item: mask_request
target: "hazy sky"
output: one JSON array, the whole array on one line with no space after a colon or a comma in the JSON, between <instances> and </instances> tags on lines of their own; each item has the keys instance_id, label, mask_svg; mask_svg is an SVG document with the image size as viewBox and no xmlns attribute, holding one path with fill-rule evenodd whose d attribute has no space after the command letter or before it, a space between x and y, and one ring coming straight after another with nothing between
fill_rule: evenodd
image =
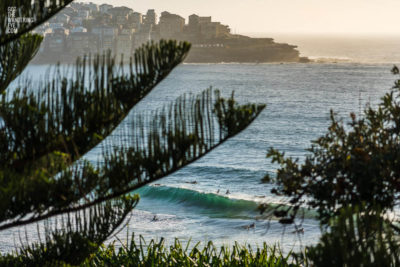
<instances>
[{"instance_id":1,"label":"hazy sky","mask_svg":"<svg viewBox=\"0 0 400 267\"><path fill-rule=\"evenodd\" d=\"M400 35L400 0L113 0L90 0L96 3L107 3L117 6L124 5L143 13L150 8L155 8L157 13L167 11L181 15L187 20L188 15L195 13L202 16L212 16L214 21L219 21L230 26L233 32L242 33L309 33L380 34Z\"/></svg>"}]
</instances>

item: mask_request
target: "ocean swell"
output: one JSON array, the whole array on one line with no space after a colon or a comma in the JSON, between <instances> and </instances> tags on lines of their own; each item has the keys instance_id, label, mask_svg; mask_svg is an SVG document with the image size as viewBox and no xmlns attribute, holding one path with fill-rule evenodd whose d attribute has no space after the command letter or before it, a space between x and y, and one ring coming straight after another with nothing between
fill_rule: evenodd
<instances>
[{"instance_id":1,"label":"ocean swell","mask_svg":"<svg viewBox=\"0 0 400 267\"><path fill-rule=\"evenodd\" d=\"M145 186L133 192L139 194L141 198L141 201L154 201L161 202L170 209L174 206L177 206L189 208L195 213L200 213L212 217L235 218L262 219L274 219L270 216L262 216L258 210L258 206L262 203L266 203L266 199L262 197L254 197L254 200L246 199L240 199L230 195L225 192L217 193L213 193L201 192L186 188L178 187L172 187L156 184L158 185ZM305 218L315 218L315 212L304 210ZM271 208L276 207L279 203L268 203Z\"/></svg>"}]
</instances>

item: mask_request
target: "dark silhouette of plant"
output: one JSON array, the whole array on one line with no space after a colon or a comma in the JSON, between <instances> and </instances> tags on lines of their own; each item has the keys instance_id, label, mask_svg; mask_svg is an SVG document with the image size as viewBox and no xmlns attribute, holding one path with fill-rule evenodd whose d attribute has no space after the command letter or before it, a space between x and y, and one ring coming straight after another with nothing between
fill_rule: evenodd
<instances>
[{"instance_id":1,"label":"dark silhouette of plant","mask_svg":"<svg viewBox=\"0 0 400 267\"><path fill-rule=\"evenodd\" d=\"M326 134L313 142L304 163L299 163L298 159L286 158L284 154L272 148L268 152L267 156L280 165L276 177L265 176L264 182L274 181L276 184L271 193L289 198L288 203L280 205L272 212L284 224L294 223L296 218L301 217L304 209L316 209L323 233L318 246L308 248L306 258L311 266L399 266L400 250L398 239L399 230L397 217L389 220L386 215L394 209L400 199L400 80L396 80L392 90L383 97L381 103L375 108L367 107L362 117L358 119L352 112L350 124L346 128L342 122L337 120L331 110L331 123ZM393 75L399 75L399 69L395 66L392 70ZM263 213L268 208L265 204L259 207Z\"/></svg>"},{"instance_id":2,"label":"dark silhouette of plant","mask_svg":"<svg viewBox=\"0 0 400 267\"><path fill-rule=\"evenodd\" d=\"M378 206L385 212L392 209L399 199L400 181L400 80L397 80L392 90L383 97L381 102L376 109L369 107L365 109L363 117L359 119L352 113L348 131L341 121L337 120L331 110L331 123L326 134L315 141L309 151L310 153L301 165L297 159L285 158L283 153L271 148L267 156L280 165L276 178L272 178L277 184L272 193L279 195L289 197L291 205L278 215L289 220L295 217L301 206L306 206L317 210L322 223L327 223L330 218L339 214L340 209L349 205L357 206L364 205L367 210ZM392 72L398 76L398 70L395 66ZM272 177L266 176L265 181L269 181Z\"/></svg>"},{"instance_id":3,"label":"dark silhouette of plant","mask_svg":"<svg viewBox=\"0 0 400 267\"><path fill-rule=\"evenodd\" d=\"M27 32L63 8L71 1L34 1L34 6L29 6L30 1L11 0L1 3L0 20L0 87L1 91L0 114L0 231L6 231L14 227L35 223L44 226L44 231L34 243L24 244L15 254L1 255L0 266L51 266L65 264L79 265L122 225L126 217L139 201L139 195L130 195L131 191L174 172L199 158L229 138L234 136L251 123L263 109L264 105L238 105L233 98L226 100L216 91L207 90L197 96L183 96L168 106L150 115L137 115L130 123L130 128L123 132L123 139L129 141L116 148L105 139L121 122L132 108L141 100L184 59L191 47L187 42L166 41L144 45L136 51L128 66L117 64L110 54L79 59L70 74L64 72L61 66L56 67L52 73L38 83L23 81L13 90L9 89L9 83L19 75L36 52L42 38ZM18 16L35 16L36 22L30 25L21 24L16 33L6 35L7 6L16 6ZM103 160L96 165L81 157L101 142L103 146Z\"/></svg>"},{"instance_id":4,"label":"dark silhouette of plant","mask_svg":"<svg viewBox=\"0 0 400 267\"><path fill-rule=\"evenodd\" d=\"M316 246L307 248L306 254L301 257L312 266L396 266L400 266L400 247L398 241L398 234L391 226L392 222L382 218L381 210L377 208L374 210L365 211L363 207L355 207L349 206L340 210L340 214L334 218L330 220L329 225L330 230L324 233Z\"/></svg>"}]
</instances>

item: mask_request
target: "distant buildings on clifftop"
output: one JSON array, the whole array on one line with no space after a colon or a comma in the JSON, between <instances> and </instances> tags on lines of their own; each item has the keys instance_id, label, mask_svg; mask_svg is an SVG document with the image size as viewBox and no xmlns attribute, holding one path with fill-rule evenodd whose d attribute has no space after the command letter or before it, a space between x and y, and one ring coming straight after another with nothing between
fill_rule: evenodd
<instances>
[{"instance_id":1,"label":"distant buildings on clifftop","mask_svg":"<svg viewBox=\"0 0 400 267\"><path fill-rule=\"evenodd\" d=\"M142 14L127 7L117 7L107 4L98 5L93 3L77 3L73 2L48 21L33 31L44 36L44 41L40 48L38 56L33 60L39 63L46 63L59 61L64 62L72 62L76 57L89 54L102 53L110 49L114 55L125 55L124 59L129 58L137 47L151 40L169 39L186 40L193 44L192 51L188 58L200 62L214 60L230 60L230 56L226 49L241 46L261 47L265 49L268 45L270 53L272 48L279 52L286 51L291 53L288 61L298 61L298 52L295 47L284 44L275 44L271 38L255 39L243 36L231 34L229 26L217 22L213 22L211 17L202 17L194 14L190 16L187 25L184 18L178 15L167 12L162 12L160 18L153 9L148 10L146 14ZM206 47L210 53L208 57L203 55ZM218 59L218 54L222 51L225 57ZM260 60L251 59L262 62L271 60L259 58ZM239 61L244 60L236 56ZM256 53L252 57L257 58Z\"/></svg>"},{"instance_id":2,"label":"distant buildings on clifftop","mask_svg":"<svg viewBox=\"0 0 400 267\"><path fill-rule=\"evenodd\" d=\"M77 3L73 2L50 20L34 30L34 32L41 34L45 37L40 52L48 56L55 56L61 53L65 56L79 55L102 52L111 49L117 55L122 54L129 55L140 45L150 40L170 39L187 40L192 41L216 38L229 35L230 31L229 27L218 22L213 22L211 17L202 17L195 15L189 16L189 23L186 24L185 19L178 15L167 12L162 12L159 21L157 15L153 9L148 10L145 15L135 11L127 7L117 7L107 4L98 5L93 3Z\"/></svg>"}]
</instances>

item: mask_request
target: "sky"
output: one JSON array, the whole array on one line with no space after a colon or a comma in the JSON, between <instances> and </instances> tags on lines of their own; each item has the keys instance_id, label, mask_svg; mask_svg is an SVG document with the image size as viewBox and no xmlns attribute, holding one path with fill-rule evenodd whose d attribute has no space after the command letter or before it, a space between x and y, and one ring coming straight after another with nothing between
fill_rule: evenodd
<instances>
[{"instance_id":1,"label":"sky","mask_svg":"<svg viewBox=\"0 0 400 267\"><path fill-rule=\"evenodd\" d=\"M389 35L400 35L399 19L400 5L400 0L112 0L89 0L98 4L107 3L116 6L127 6L141 13L145 13L147 9L155 9L159 15L163 10L180 15L186 19L190 14L197 14L201 16L212 16L214 21L219 21L230 26L233 33L244 34L254 33L311 34L328 34Z\"/></svg>"}]
</instances>

